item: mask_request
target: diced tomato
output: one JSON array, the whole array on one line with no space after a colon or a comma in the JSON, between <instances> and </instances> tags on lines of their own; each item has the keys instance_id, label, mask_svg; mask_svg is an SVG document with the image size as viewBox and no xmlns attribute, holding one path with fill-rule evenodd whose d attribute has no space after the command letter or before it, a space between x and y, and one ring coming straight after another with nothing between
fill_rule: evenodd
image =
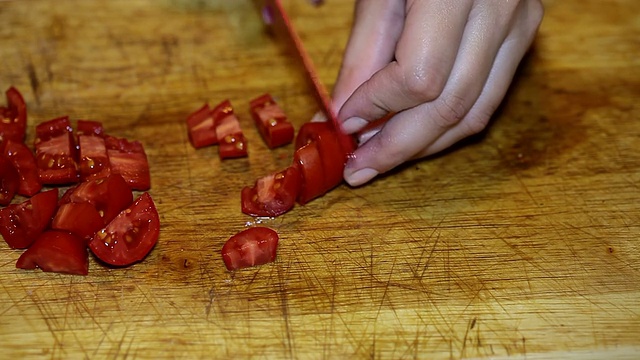
<instances>
[{"instance_id":1,"label":"diced tomato","mask_svg":"<svg viewBox=\"0 0 640 360\"><path fill-rule=\"evenodd\" d=\"M282 171L268 175L257 180L253 187L244 187L241 193L242 205L242 212L248 215L255 216L264 216L275 217L283 214L293 208L300 188L300 175L297 166L292 166Z\"/></svg>"},{"instance_id":2,"label":"diced tomato","mask_svg":"<svg viewBox=\"0 0 640 360\"><path fill-rule=\"evenodd\" d=\"M13 204L0 210L0 233L11 248L26 248L33 243L38 235L48 227L57 208L58 194L58 188L38 193L24 202L19 204Z\"/></svg>"},{"instance_id":3,"label":"diced tomato","mask_svg":"<svg viewBox=\"0 0 640 360\"><path fill-rule=\"evenodd\" d=\"M297 149L310 142L316 142L322 163L326 188L325 193L342 182L344 168L347 158L347 153L342 149L337 136L328 122L308 122L300 127L296 140L295 147Z\"/></svg>"},{"instance_id":4,"label":"diced tomato","mask_svg":"<svg viewBox=\"0 0 640 360\"><path fill-rule=\"evenodd\" d=\"M301 147L294 152L294 158L293 163L298 166L301 176L301 184L297 199L298 203L303 205L316 198L324 194L326 190L323 167L319 152L318 147L316 142L311 142Z\"/></svg>"},{"instance_id":5,"label":"diced tomato","mask_svg":"<svg viewBox=\"0 0 640 360\"><path fill-rule=\"evenodd\" d=\"M16 268L27 269L34 269L39 268L46 272L53 272L80 275L88 275L88 254L85 242L77 236L65 231L49 230L39 235L37 239L19 258L16 264Z\"/></svg>"},{"instance_id":6,"label":"diced tomato","mask_svg":"<svg viewBox=\"0 0 640 360\"><path fill-rule=\"evenodd\" d=\"M40 182L35 158L33 152L23 143L12 140L8 140L5 145L4 150L4 155L14 166L20 178L17 193L26 196L33 196L41 190L42 186Z\"/></svg>"},{"instance_id":7,"label":"diced tomato","mask_svg":"<svg viewBox=\"0 0 640 360\"><path fill-rule=\"evenodd\" d=\"M27 112L26 105L24 99L18 90L11 86L6 92L7 106L5 107L0 106L0 143L1 143L7 140L12 140L18 142L24 142L26 132Z\"/></svg>"},{"instance_id":8,"label":"diced tomato","mask_svg":"<svg viewBox=\"0 0 640 360\"><path fill-rule=\"evenodd\" d=\"M273 99L270 94L265 94L250 101L250 110L255 123L263 139L269 148L274 148L288 144L292 142L294 137L294 129L292 124L288 121L287 117L282 109Z\"/></svg>"},{"instance_id":9,"label":"diced tomato","mask_svg":"<svg viewBox=\"0 0 640 360\"><path fill-rule=\"evenodd\" d=\"M158 214L154 203L149 193L143 193L131 206L121 212L103 229L98 232L89 243L89 248L99 259L108 264L116 266L126 266L139 261L146 257L158 240L160 224Z\"/></svg>"},{"instance_id":10,"label":"diced tomato","mask_svg":"<svg viewBox=\"0 0 640 360\"><path fill-rule=\"evenodd\" d=\"M213 117L209 105L205 104L204 106L190 115L188 117L186 121L188 130L189 139L194 149L216 144L217 140L216 131Z\"/></svg>"},{"instance_id":11,"label":"diced tomato","mask_svg":"<svg viewBox=\"0 0 640 360\"><path fill-rule=\"evenodd\" d=\"M249 267L261 265L275 261L277 252L279 237L276 231L266 227L252 227L236 234L227 240L222 248L221 252L226 268L231 271Z\"/></svg>"},{"instance_id":12,"label":"diced tomato","mask_svg":"<svg viewBox=\"0 0 640 360\"><path fill-rule=\"evenodd\" d=\"M57 211L53 219L51 226L52 229L68 231L87 241L93 237L97 231L104 227L104 222L98 211L94 206L87 202L77 202L79 203L69 202L71 203L62 204Z\"/></svg>"},{"instance_id":13,"label":"diced tomato","mask_svg":"<svg viewBox=\"0 0 640 360\"><path fill-rule=\"evenodd\" d=\"M70 121L68 116L64 116L56 118L41 123L36 126L36 136L35 143L38 144L39 142L46 141L64 134L73 134L73 129Z\"/></svg>"},{"instance_id":14,"label":"diced tomato","mask_svg":"<svg viewBox=\"0 0 640 360\"><path fill-rule=\"evenodd\" d=\"M78 169L81 180L105 177L110 174L110 166L104 138L94 135L78 135L78 146L79 152Z\"/></svg>"},{"instance_id":15,"label":"diced tomato","mask_svg":"<svg viewBox=\"0 0 640 360\"><path fill-rule=\"evenodd\" d=\"M105 136L103 124L99 121L87 120L78 120L75 132L76 136L85 135L91 135L95 136L104 137Z\"/></svg>"},{"instance_id":16,"label":"diced tomato","mask_svg":"<svg viewBox=\"0 0 640 360\"><path fill-rule=\"evenodd\" d=\"M123 177L131 189L143 191L150 189L150 174L148 160L142 144L137 141L129 141L125 139L108 136L104 139L107 150L108 159L112 173L119 174Z\"/></svg>"},{"instance_id":17,"label":"diced tomato","mask_svg":"<svg viewBox=\"0 0 640 360\"><path fill-rule=\"evenodd\" d=\"M247 149L247 142L242 131L238 120L229 101L225 100L218 105L213 109L212 114L214 120L216 135L219 145L219 155L221 159L244 157L248 156Z\"/></svg>"},{"instance_id":18,"label":"diced tomato","mask_svg":"<svg viewBox=\"0 0 640 360\"><path fill-rule=\"evenodd\" d=\"M88 180L68 189L59 201L60 205L68 203L79 203L86 202L94 206L103 220L103 225L107 224L111 221L123 210L130 206L133 201L133 195L130 188L120 174L112 174L108 177Z\"/></svg>"},{"instance_id":19,"label":"diced tomato","mask_svg":"<svg viewBox=\"0 0 640 360\"><path fill-rule=\"evenodd\" d=\"M78 174L74 158L75 150L72 133L64 133L60 135L36 142L36 162L38 169L39 179L42 184L64 184L73 183L78 181Z\"/></svg>"},{"instance_id":20,"label":"diced tomato","mask_svg":"<svg viewBox=\"0 0 640 360\"><path fill-rule=\"evenodd\" d=\"M19 188L20 184L20 177L18 172L11 162L11 161L4 157L5 156L0 156L0 205L5 206L10 204Z\"/></svg>"}]
</instances>

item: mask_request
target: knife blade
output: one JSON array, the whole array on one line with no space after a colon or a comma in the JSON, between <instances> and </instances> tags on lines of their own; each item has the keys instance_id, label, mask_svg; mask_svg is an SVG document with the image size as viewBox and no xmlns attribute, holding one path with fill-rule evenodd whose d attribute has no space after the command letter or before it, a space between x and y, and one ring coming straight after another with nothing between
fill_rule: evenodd
<instances>
[{"instance_id":1,"label":"knife blade","mask_svg":"<svg viewBox=\"0 0 640 360\"><path fill-rule=\"evenodd\" d=\"M305 48L301 39L294 27L280 0L254 0L265 22L271 29L277 40L285 42L294 55L298 60L303 69L308 84L316 100L321 111L332 125L340 143L340 144L348 155L352 154L355 149L355 142L353 137L344 133L341 129L331 104L331 98L326 88L320 80L313 62Z\"/></svg>"}]
</instances>

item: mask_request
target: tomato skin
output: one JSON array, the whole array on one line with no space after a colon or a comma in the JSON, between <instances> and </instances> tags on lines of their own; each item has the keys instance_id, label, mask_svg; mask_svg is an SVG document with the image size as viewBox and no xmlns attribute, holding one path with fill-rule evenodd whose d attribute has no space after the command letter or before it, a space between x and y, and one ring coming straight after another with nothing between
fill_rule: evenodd
<instances>
[{"instance_id":1,"label":"tomato skin","mask_svg":"<svg viewBox=\"0 0 640 360\"><path fill-rule=\"evenodd\" d=\"M224 100L212 110L212 116L214 120L216 135L219 146L219 155L220 159L247 157L247 142L241 129L239 121L235 115L233 109L229 100Z\"/></svg>"},{"instance_id":2,"label":"tomato skin","mask_svg":"<svg viewBox=\"0 0 640 360\"><path fill-rule=\"evenodd\" d=\"M27 269L34 269L39 268L46 272L53 272L78 275L88 275L88 254L85 242L76 236L66 231L49 230L40 234L37 239L19 258L16 264L16 268Z\"/></svg>"},{"instance_id":3,"label":"tomato skin","mask_svg":"<svg viewBox=\"0 0 640 360\"><path fill-rule=\"evenodd\" d=\"M207 146L213 145L218 143L217 137L216 135L214 119L212 115L211 110L208 104L204 104L201 108L188 116L186 120L187 124L189 140L194 148L201 148Z\"/></svg>"},{"instance_id":4,"label":"tomato skin","mask_svg":"<svg viewBox=\"0 0 640 360\"><path fill-rule=\"evenodd\" d=\"M110 136L106 136L105 141L108 159L112 173L119 174L123 177L131 189L136 190L145 191L149 189L151 184L148 160L142 143L135 141L129 141L123 138L117 138Z\"/></svg>"},{"instance_id":5,"label":"tomato skin","mask_svg":"<svg viewBox=\"0 0 640 360\"><path fill-rule=\"evenodd\" d=\"M103 219L103 225L107 225L111 221L123 210L130 206L133 201L133 195L130 188L122 176L118 174L112 174L108 177L88 180L68 189L64 194L59 201L60 206L67 203L79 203L86 202L94 206Z\"/></svg>"},{"instance_id":6,"label":"tomato skin","mask_svg":"<svg viewBox=\"0 0 640 360\"><path fill-rule=\"evenodd\" d=\"M282 109L274 100L270 94L266 94L254 99L250 103L250 109L254 122L267 146L272 149L278 147L291 143L294 137L294 129L292 124L288 121L287 117Z\"/></svg>"},{"instance_id":7,"label":"tomato skin","mask_svg":"<svg viewBox=\"0 0 640 360\"><path fill-rule=\"evenodd\" d=\"M277 232L272 229L265 227L251 227L236 234L227 240L221 250L221 254L226 267L230 271L232 271L244 268L262 265L275 261L279 239Z\"/></svg>"},{"instance_id":8,"label":"tomato skin","mask_svg":"<svg viewBox=\"0 0 640 360\"><path fill-rule=\"evenodd\" d=\"M94 135L78 135L78 170L81 181L82 180L105 177L109 175L111 171L104 138Z\"/></svg>"},{"instance_id":9,"label":"tomato skin","mask_svg":"<svg viewBox=\"0 0 640 360\"><path fill-rule=\"evenodd\" d=\"M328 122L309 122L301 126L296 139L295 146L297 149L310 142L316 142L322 163L325 181L325 193L341 183L343 178L344 167L347 159L347 154L342 148L340 144L339 139Z\"/></svg>"},{"instance_id":10,"label":"tomato skin","mask_svg":"<svg viewBox=\"0 0 640 360\"><path fill-rule=\"evenodd\" d=\"M323 167L318 147L316 142L311 142L301 147L294 152L294 158L293 162L297 165L301 175L301 184L297 199L298 203L303 205L325 193L327 187L325 183Z\"/></svg>"},{"instance_id":11,"label":"tomato skin","mask_svg":"<svg viewBox=\"0 0 640 360\"><path fill-rule=\"evenodd\" d=\"M11 161L4 157L5 156L0 156L0 205L5 206L10 204L19 188L20 184L20 177L18 172L11 162Z\"/></svg>"},{"instance_id":12,"label":"tomato skin","mask_svg":"<svg viewBox=\"0 0 640 360\"><path fill-rule=\"evenodd\" d=\"M94 206L87 202L79 202L77 203L71 202L60 205L52 221L51 228L55 230L63 230L71 233L87 241L93 237L97 231L104 227L104 222L98 211Z\"/></svg>"},{"instance_id":13,"label":"tomato skin","mask_svg":"<svg viewBox=\"0 0 640 360\"><path fill-rule=\"evenodd\" d=\"M114 266L127 266L144 259L156 244L159 236L160 221L155 205L150 195L145 192L126 209L121 212L103 229L97 232L89 244L90 249L102 262Z\"/></svg>"},{"instance_id":14,"label":"tomato skin","mask_svg":"<svg viewBox=\"0 0 640 360\"><path fill-rule=\"evenodd\" d=\"M41 233L48 227L57 208L58 194L58 189L54 188L37 194L22 203L10 205L0 210L0 233L11 248L20 249L29 247L40 233Z\"/></svg>"},{"instance_id":15,"label":"tomato skin","mask_svg":"<svg viewBox=\"0 0 640 360\"><path fill-rule=\"evenodd\" d=\"M16 88L11 87L6 91L7 107L0 107L0 143L9 140L20 142L24 142L26 133L27 113L26 104L22 95Z\"/></svg>"},{"instance_id":16,"label":"tomato skin","mask_svg":"<svg viewBox=\"0 0 640 360\"><path fill-rule=\"evenodd\" d=\"M101 137L105 136L104 128L102 123L98 121L88 120L78 120L77 123L75 133L77 136L84 135L89 135Z\"/></svg>"},{"instance_id":17,"label":"tomato skin","mask_svg":"<svg viewBox=\"0 0 640 360\"><path fill-rule=\"evenodd\" d=\"M285 213L290 210L294 206L300 187L300 174L297 166L292 166L284 170L268 175L257 180L253 187L246 186L242 189L241 196L242 212L251 216L261 216L276 217Z\"/></svg>"},{"instance_id":18,"label":"tomato skin","mask_svg":"<svg viewBox=\"0 0 640 360\"><path fill-rule=\"evenodd\" d=\"M3 154L13 165L17 171L20 179L17 191L18 194L26 196L33 196L41 190L42 186L40 182L35 158L32 152L24 143L11 140L8 140L5 145Z\"/></svg>"}]
</instances>

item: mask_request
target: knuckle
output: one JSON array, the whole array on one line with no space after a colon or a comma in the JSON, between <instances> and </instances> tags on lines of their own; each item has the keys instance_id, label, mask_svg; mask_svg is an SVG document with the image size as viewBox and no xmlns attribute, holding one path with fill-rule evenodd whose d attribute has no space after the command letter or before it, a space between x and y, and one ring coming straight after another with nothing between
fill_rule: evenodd
<instances>
[{"instance_id":1,"label":"knuckle","mask_svg":"<svg viewBox=\"0 0 640 360\"><path fill-rule=\"evenodd\" d=\"M404 77L405 81L404 87L406 90L409 97L423 101L432 101L438 98L441 94L444 88L446 81L446 77L441 73L435 70L419 67L419 68L410 70L412 71Z\"/></svg>"},{"instance_id":2,"label":"knuckle","mask_svg":"<svg viewBox=\"0 0 640 360\"><path fill-rule=\"evenodd\" d=\"M459 123L465 116L468 110L464 99L456 94L439 98L439 99L435 105L435 113L432 120L434 120L437 125L443 128L449 128Z\"/></svg>"},{"instance_id":3,"label":"knuckle","mask_svg":"<svg viewBox=\"0 0 640 360\"><path fill-rule=\"evenodd\" d=\"M462 130L465 136L469 136L477 134L483 131L488 125L492 115L482 113L484 114L479 114L475 115L468 119L468 121L463 122L464 126Z\"/></svg>"}]
</instances>

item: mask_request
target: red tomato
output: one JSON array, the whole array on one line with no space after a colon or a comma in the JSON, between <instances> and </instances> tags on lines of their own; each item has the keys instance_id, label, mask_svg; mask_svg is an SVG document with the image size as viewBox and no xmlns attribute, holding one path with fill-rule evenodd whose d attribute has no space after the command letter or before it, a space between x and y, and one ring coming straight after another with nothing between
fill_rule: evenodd
<instances>
[{"instance_id":1,"label":"red tomato","mask_svg":"<svg viewBox=\"0 0 640 360\"><path fill-rule=\"evenodd\" d=\"M221 252L226 268L231 271L254 266L262 265L274 261L276 258L277 249L279 238L278 234L272 229L264 227L251 227L232 236L223 246Z\"/></svg>"},{"instance_id":2,"label":"red tomato","mask_svg":"<svg viewBox=\"0 0 640 360\"><path fill-rule=\"evenodd\" d=\"M60 135L48 136L48 134L38 135L35 145L36 153L36 162L38 169L40 182L43 184L64 184L78 182L78 174L75 161L75 148L72 132L62 132Z\"/></svg>"},{"instance_id":3,"label":"red tomato","mask_svg":"<svg viewBox=\"0 0 640 360\"><path fill-rule=\"evenodd\" d=\"M104 139L107 150L108 159L112 173L119 174L123 177L131 189L144 191L150 189L150 174L148 160L142 144L137 141L130 142L125 139L108 136Z\"/></svg>"},{"instance_id":4,"label":"red tomato","mask_svg":"<svg viewBox=\"0 0 640 360\"><path fill-rule=\"evenodd\" d=\"M17 193L26 196L33 196L41 190L42 186L40 182L35 158L32 152L24 143L11 140L8 140L5 145L4 151L4 155L13 165L17 171L20 179Z\"/></svg>"},{"instance_id":5,"label":"red tomato","mask_svg":"<svg viewBox=\"0 0 640 360\"><path fill-rule=\"evenodd\" d=\"M104 138L94 135L78 135L78 154L79 158L78 163L78 169L81 180L106 177L110 174L110 166Z\"/></svg>"},{"instance_id":6,"label":"red tomato","mask_svg":"<svg viewBox=\"0 0 640 360\"><path fill-rule=\"evenodd\" d=\"M88 275L88 254L85 242L73 234L63 231L50 230L44 232L38 236L37 240L20 256L16 264L16 268L27 269L32 269L39 268L46 272L53 272L69 274L84 275Z\"/></svg>"},{"instance_id":7,"label":"red tomato","mask_svg":"<svg viewBox=\"0 0 640 360\"><path fill-rule=\"evenodd\" d=\"M297 165L301 175L301 184L297 199L298 203L304 205L313 199L322 195L326 192L327 187L325 183L323 167L318 147L316 142L311 142L294 151L294 164Z\"/></svg>"},{"instance_id":8,"label":"red tomato","mask_svg":"<svg viewBox=\"0 0 640 360\"><path fill-rule=\"evenodd\" d=\"M66 134L73 134L73 129L70 122L68 116L62 116L64 117L55 118L41 123L36 126L36 137L35 142L36 144L40 142L45 141Z\"/></svg>"},{"instance_id":9,"label":"red tomato","mask_svg":"<svg viewBox=\"0 0 640 360\"><path fill-rule=\"evenodd\" d=\"M300 188L300 175L297 166L291 166L285 170L268 175L257 180L253 187L244 187L241 194L242 202L242 212L248 215L255 216L264 216L275 217L283 214L293 208Z\"/></svg>"},{"instance_id":10,"label":"red tomato","mask_svg":"<svg viewBox=\"0 0 640 360\"><path fill-rule=\"evenodd\" d=\"M149 193L143 193L131 206L121 212L103 229L98 232L89 243L89 248L99 259L108 264L116 266L126 266L142 260L151 250L157 242L159 234L159 217L154 203Z\"/></svg>"},{"instance_id":11,"label":"red tomato","mask_svg":"<svg viewBox=\"0 0 640 360\"><path fill-rule=\"evenodd\" d=\"M117 216L121 211L130 206L133 201L133 195L129 187L120 174L113 174L105 178L94 179L85 181L67 190L59 201L60 206L67 203L79 203L86 202L93 205L103 219L103 225L107 224Z\"/></svg>"},{"instance_id":12,"label":"red tomato","mask_svg":"<svg viewBox=\"0 0 640 360\"><path fill-rule=\"evenodd\" d=\"M18 142L23 142L25 138L27 117L27 111L25 102L19 91L13 87L11 87L6 91L7 107L0 107L0 143L7 140L12 140Z\"/></svg>"},{"instance_id":13,"label":"red tomato","mask_svg":"<svg viewBox=\"0 0 640 360\"><path fill-rule=\"evenodd\" d=\"M326 192L342 182L344 168L347 158L347 154L342 148L337 136L328 122L307 122L300 129L297 136L295 145L297 149L310 142L316 142L322 163L325 181Z\"/></svg>"},{"instance_id":14,"label":"red tomato","mask_svg":"<svg viewBox=\"0 0 640 360\"><path fill-rule=\"evenodd\" d=\"M214 120L216 135L219 145L219 155L221 159L243 157L247 156L247 143L242 131L238 120L229 101L225 100L213 109L212 114Z\"/></svg>"},{"instance_id":15,"label":"red tomato","mask_svg":"<svg viewBox=\"0 0 640 360\"><path fill-rule=\"evenodd\" d=\"M105 136L104 129L102 123L98 121L86 120L78 120L75 132L77 136L84 135L91 135L96 136L103 137Z\"/></svg>"},{"instance_id":16,"label":"red tomato","mask_svg":"<svg viewBox=\"0 0 640 360\"><path fill-rule=\"evenodd\" d=\"M0 205L6 206L6 205L10 204L19 188L20 184L20 177L18 172L11 162L11 161L4 157L5 156L0 156Z\"/></svg>"},{"instance_id":17,"label":"red tomato","mask_svg":"<svg viewBox=\"0 0 640 360\"><path fill-rule=\"evenodd\" d=\"M11 248L26 248L33 243L37 236L45 230L49 224L57 208L58 194L58 188L42 192L35 195L21 204L13 204L0 210L0 233Z\"/></svg>"},{"instance_id":18,"label":"red tomato","mask_svg":"<svg viewBox=\"0 0 640 360\"><path fill-rule=\"evenodd\" d=\"M200 148L218 143L217 139L214 121L209 105L205 104L204 106L190 115L188 117L186 121L188 130L189 140L194 148Z\"/></svg>"},{"instance_id":19,"label":"red tomato","mask_svg":"<svg viewBox=\"0 0 640 360\"><path fill-rule=\"evenodd\" d=\"M87 202L81 202L77 203L71 202L60 205L52 221L51 228L57 230L65 230L87 241L93 237L97 231L104 227L104 222L98 211L94 206Z\"/></svg>"},{"instance_id":20,"label":"red tomato","mask_svg":"<svg viewBox=\"0 0 640 360\"><path fill-rule=\"evenodd\" d=\"M284 112L269 94L264 94L250 102L251 113L255 123L263 139L269 148L273 148L285 145L292 142L294 135L294 130L293 126L288 120Z\"/></svg>"}]
</instances>

